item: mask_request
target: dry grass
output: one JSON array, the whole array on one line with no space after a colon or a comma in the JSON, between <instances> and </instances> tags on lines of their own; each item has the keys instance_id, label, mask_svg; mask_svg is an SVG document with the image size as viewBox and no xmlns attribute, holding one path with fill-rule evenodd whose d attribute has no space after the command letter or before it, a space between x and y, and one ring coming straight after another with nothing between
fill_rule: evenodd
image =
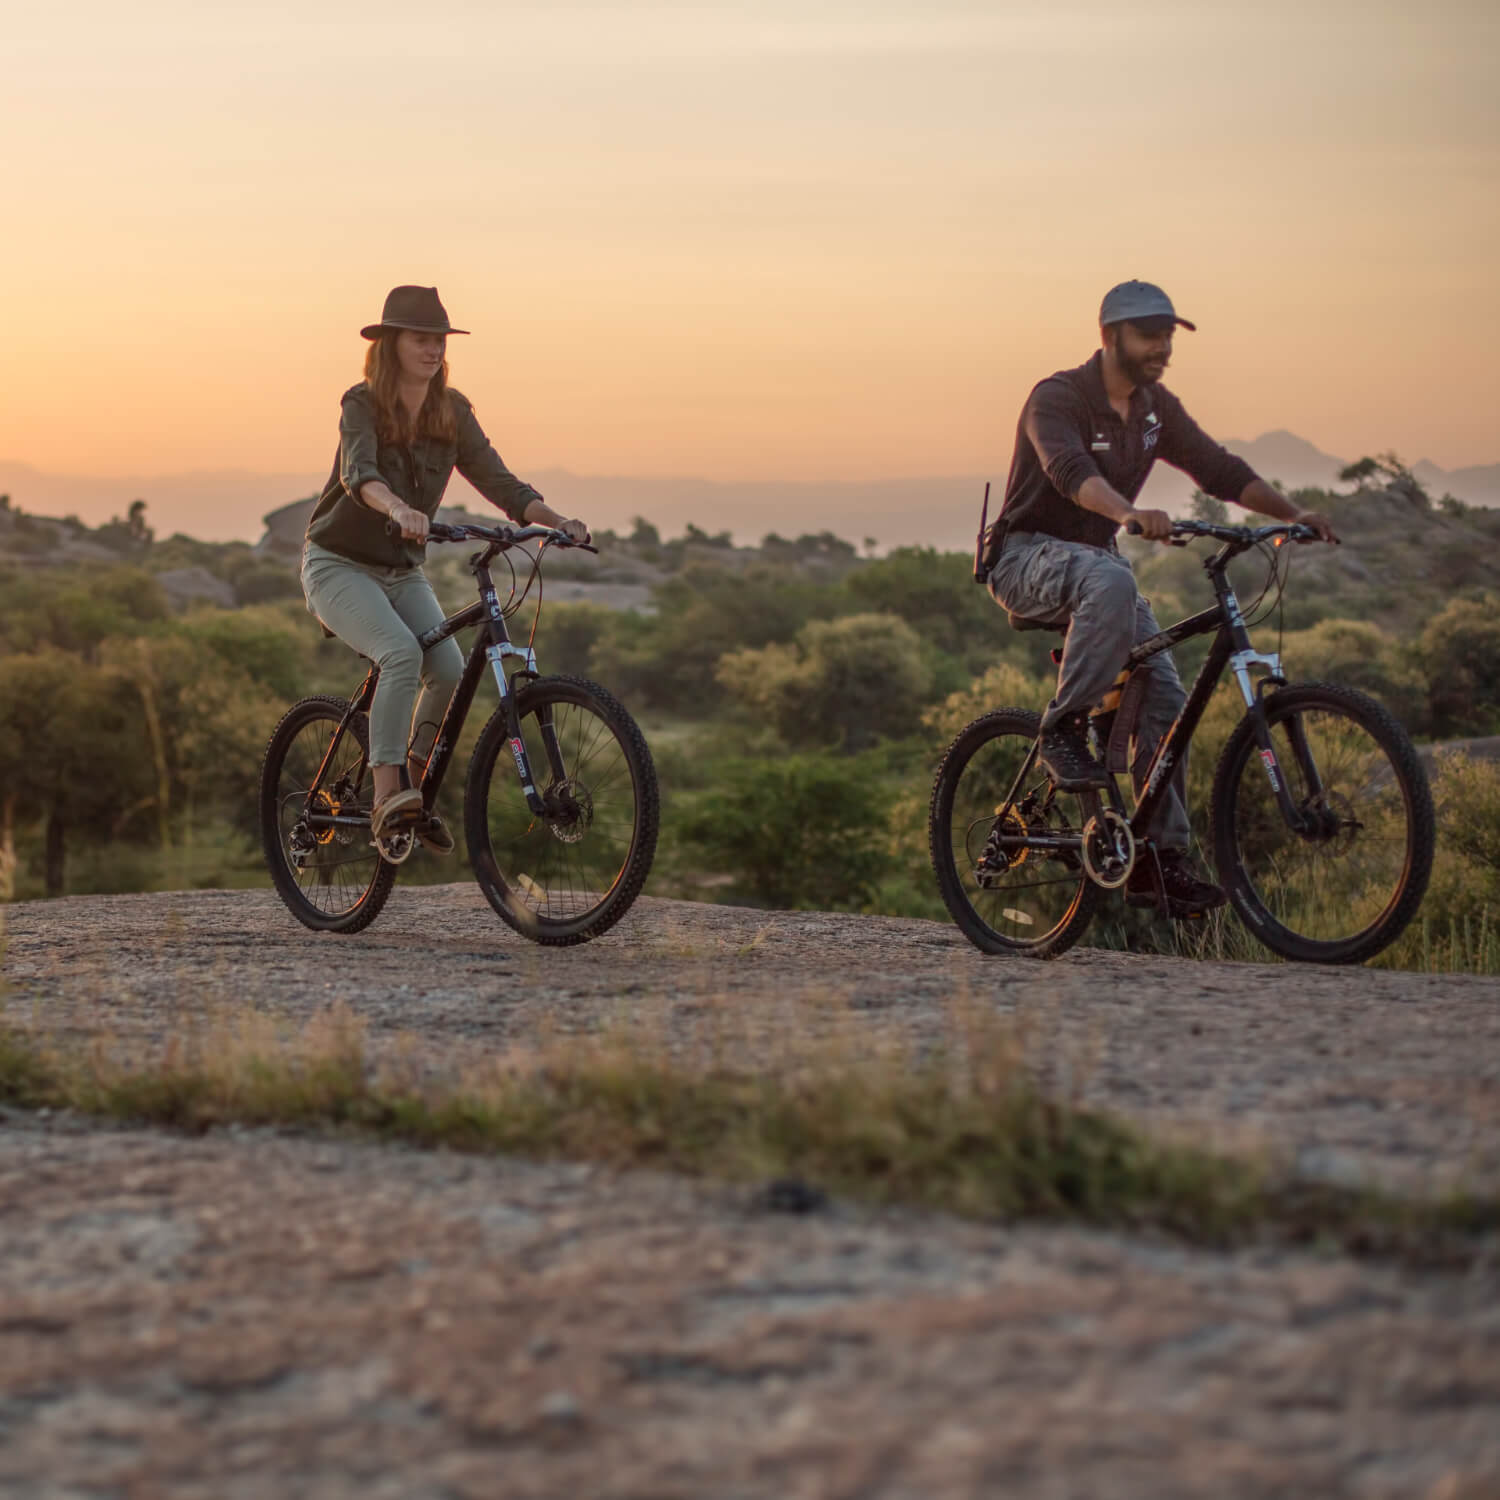
<instances>
[{"instance_id":1,"label":"dry grass","mask_svg":"<svg viewBox=\"0 0 1500 1500\"><path fill-rule=\"evenodd\" d=\"M65 1043L0 1025L0 1102L198 1131L234 1123L349 1132L430 1147L593 1160L751 1182L788 1178L837 1194L990 1218L1047 1218L1158 1231L1201 1244L1317 1242L1408 1259L1468 1261L1492 1253L1500 1201L1465 1197L1417 1201L1290 1180L1268 1161L1164 1142L1105 1114L1041 1091L1024 1065L1025 1030L956 1001L943 1047L918 1053L905 1044L856 1048L828 1016L766 1055L764 1015L754 1028L763 1045L754 1073L728 1063L743 1052L742 1021L728 1005L706 1006L691 1036L663 1037L651 1022L623 1022L599 1037L547 1038L454 1076L431 1076L416 1046L372 1064L356 1017L337 1007L295 1033L260 1013L226 1021L223 1009L207 1006L203 1023L154 1050L128 1049L107 1036Z\"/></svg>"}]
</instances>

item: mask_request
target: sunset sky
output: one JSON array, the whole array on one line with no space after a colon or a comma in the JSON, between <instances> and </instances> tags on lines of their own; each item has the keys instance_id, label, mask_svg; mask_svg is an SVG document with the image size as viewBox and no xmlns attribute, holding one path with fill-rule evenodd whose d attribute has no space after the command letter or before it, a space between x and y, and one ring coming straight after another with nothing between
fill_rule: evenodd
<instances>
[{"instance_id":1,"label":"sunset sky","mask_svg":"<svg viewBox=\"0 0 1500 1500\"><path fill-rule=\"evenodd\" d=\"M1100 294L1128 275L1160 281L1201 331L1181 336L1169 382L1212 433L1245 438L1282 426L1347 456L1388 448L1449 467L1500 461L1489 367L1500 344L1500 9L1490 0L1012 5L1005 0L697 0L691 4L322 3L57 0L0 12L4 346L0 457L56 473L111 475L236 468L322 476L333 452L338 394L359 376L363 325L395 282L435 283L466 338L450 341L452 373L515 470L813 480L1005 472L1019 404L1035 379L1090 353Z\"/></svg>"}]
</instances>

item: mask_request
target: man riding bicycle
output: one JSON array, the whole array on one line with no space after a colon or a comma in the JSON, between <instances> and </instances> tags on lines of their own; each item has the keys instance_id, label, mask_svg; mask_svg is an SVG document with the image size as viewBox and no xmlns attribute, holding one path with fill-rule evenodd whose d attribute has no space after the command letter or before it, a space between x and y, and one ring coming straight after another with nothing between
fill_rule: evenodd
<instances>
[{"instance_id":1,"label":"man riding bicycle","mask_svg":"<svg viewBox=\"0 0 1500 1500\"><path fill-rule=\"evenodd\" d=\"M1113 685L1133 645L1158 632L1159 627L1114 539L1119 525L1133 520L1147 539L1166 541L1172 520L1164 510L1139 510L1133 505L1158 457L1188 473L1206 493L1267 516L1312 526L1325 542L1338 541L1326 516L1301 509L1201 430L1172 393L1159 383L1169 362L1176 325L1195 330L1158 286L1132 279L1109 290L1100 308L1101 347L1084 365L1052 375L1033 388L1021 413L1003 507L983 541L989 588L996 601L1015 615L1068 627L1056 693L1043 714L1038 756L1058 789L1076 792L1109 784L1087 741L1087 715ZM1185 799L1185 763L1179 763L1149 832L1159 851L1161 888L1170 916L1196 914L1225 902L1223 889L1199 875L1190 856L1191 832ZM1158 741L1181 710L1186 697L1170 653L1162 651L1138 669L1148 678L1131 753L1132 776L1139 796ZM1143 859L1128 878L1127 901L1153 907L1159 898L1155 862Z\"/></svg>"}]
</instances>

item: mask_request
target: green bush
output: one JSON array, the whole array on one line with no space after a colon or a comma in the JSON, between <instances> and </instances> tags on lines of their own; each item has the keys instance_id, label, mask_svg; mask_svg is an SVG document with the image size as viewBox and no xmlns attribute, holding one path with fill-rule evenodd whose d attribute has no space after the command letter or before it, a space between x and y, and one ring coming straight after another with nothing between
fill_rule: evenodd
<instances>
[{"instance_id":1,"label":"green bush","mask_svg":"<svg viewBox=\"0 0 1500 1500\"><path fill-rule=\"evenodd\" d=\"M1490 591L1478 599L1454 599L1424 627L1414 650L1417 665L1426 680L1432 734L1440 737L1480 735L1500 729L1500 596Z\"/></svg>"},{"instance_id":2,"label":"green bush","mask_svg":"<svg viewBox=\"0 0 1500 1500\"><path fill-rule=\"evenodd\" d=\"M733 762L723 767L714 787L678 819L678 836L710 869L733 876L727 899L764 907L845 910L865 908L873 900L879 882L890 867L886 826L891 797L876 768L851 758L804 754L774 760Z\"/></svg>"},{"instance_id":3,"label":"green bush","mask_svg":"<svg viewBox=\"0 0 1500 1500\"><path fill-rule=\"evenodd\" d=\"M915 630L892 615L863 614L807 624L792 644L729 652L719 662L718 679L735 701L772 725L789 743L853 749L867 748L878 737L908 735L918 727L923 706L931 699L936 680L934 665Z\"/></svg>"}]
</instances>

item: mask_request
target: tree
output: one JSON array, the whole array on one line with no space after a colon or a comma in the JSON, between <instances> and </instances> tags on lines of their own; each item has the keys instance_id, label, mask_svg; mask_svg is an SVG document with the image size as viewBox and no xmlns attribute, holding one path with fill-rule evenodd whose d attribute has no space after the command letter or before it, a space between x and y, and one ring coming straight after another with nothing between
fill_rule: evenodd
<instances>
[{"instance_id":1,"label":"tree","mask_svg":"<svg viewBox=\"0 0 1500 1500\"><path fill-rule=\"evenodd\" d=\"M145 522L146 502L142 499L138 498L133 500L128 510L127 523L130 536L144 550L149 548L154 538L154 531Z\"/></svg>"},{"instance_id":2,"label":"tree","mask_svg":"<svg viewBox=\"0 0 1500 1500\"><path fill-rule=\"evenodd\" d=\"M119 675L53 649L0 658L0 784L4 790L3 821L8 829L34 818L44 823L44 887L49 896L61 895L65 888L66 851L70 836L107 837L119 812L138 799L146 788L151 757L142 732L142 720L129 684Z\"/></svg>"},{"instance_id":3,"label":"tree","mask_svg":"<svg viewBox=\"0 0 1500 1500\"><path fill-rule=\"evenodd\" d=\"M632 530L627 541L637 548L658 549L662 543L658 528L641 516L634 516L632 520Z\"/></svg>"},{"instance_id":4,"label":"tree","mask_svg":"<svg viewBox=\"0 0 1500 1500\"><path fill-rule=\"evenodd\" d=\"M1194 488L1191 501L1191 515L1193 519L1209 524L1222 525L1229 523L1230 516L1227 504L1221 500L1200 489Z\"/></svg>"},{"instance_id":5,"label":"tree","mask_svg":"<svg viewBox=\"0 0 1500 1500\"><path fill-rule=\"evenodd\" d=\"M1375 488L1382 488L1399 496L1418 508L1431 509L1431 500L1425 487L1392 450L1375 456L1366 456L1340 470L1339 481L1356 485L1356 492L1363 492Z\"/></svg>"}]
</instances>

